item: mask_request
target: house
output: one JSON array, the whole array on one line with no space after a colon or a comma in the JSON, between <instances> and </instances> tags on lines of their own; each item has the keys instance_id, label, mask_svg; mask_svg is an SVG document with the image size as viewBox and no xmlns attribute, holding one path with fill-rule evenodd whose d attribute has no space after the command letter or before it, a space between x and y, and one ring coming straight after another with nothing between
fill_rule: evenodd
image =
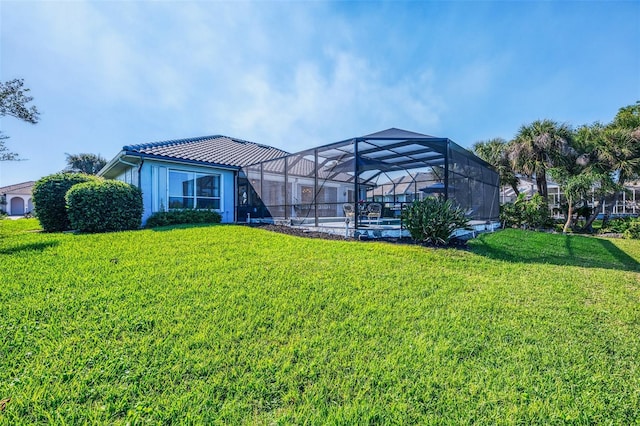
<instances>
[{"instance_id":1,"label":"house","mask_svg":"<svg viewBox=\"0 0 640 426\"><path fill-rule=\"evenodd\" d=\"M598 209L601 214L605 214L608 209L613 216L635 216L640 214L640 181L631 181L626 183L620 197L616 199L613 205L607 203L599 204L599 197L592 191L590 196L586 200L589 207ZM559 185L551 179L547 179L548 193L548 202L549 208L553 217L558 218L563 217L563 205L567 203L563 192ZM517 186L519 193L523 194L528 198L537 193L536 183L533 179L520 175ZM502 186L500 193L500 204L513 203L517 197L511 186Z\"/></svg>"},{"instance_id":2,"label":"house","mask_svg":"<svg viewBox=\"0 0 640 426\"><path fill-rule=\"evenodd\" d=\"M0 211L4 211L9 215L13 216L24 215L33 211L32 197L32 193L35 182L33 181L30 181L21 183L2 187L0 187Z\"/></svg>"},{"instance_id":3,"label":"house","mask_svg":"<svg viewBox=\"0 0 640 426\"><path fill-rule=\"evenodd\" d=\"M449 139L392 128L380 132L344 140L291 154L277 148L220 135L125 146L98 174L106 178L117 179L134 185L142 189L144 206L143 223L154 212L176 209L198 208L213 209L221 213L223 223L261 221L301 226L345 228L345 210L355 211L351 229L372 228L365 210L372 204L383 204L382 217L377 218L374 226L401 229L399 214L406 203L434 194L450 199L470 213L468 218L483 225L498 218L499 194L498 174L490 165Z\"/></svg>"},{"instance_id":4,"label":"house","mask_svg":"<svg viewBox=\"0 0 640 426\"><path fill-rule=\"evenodd\" d=\"M143 224L152 213L172 209L196 208L217 210L222 214L222 223L231 223L236 221L235 207L237 203L237 183L238 173L242 166L287 155L288 153L273 147L221 135L201 137L124 146L120 152L99 171L98 175L110 179L115 179L137 186L142 190L144 210L142 219Z\"/></svg>"}]
</instances>

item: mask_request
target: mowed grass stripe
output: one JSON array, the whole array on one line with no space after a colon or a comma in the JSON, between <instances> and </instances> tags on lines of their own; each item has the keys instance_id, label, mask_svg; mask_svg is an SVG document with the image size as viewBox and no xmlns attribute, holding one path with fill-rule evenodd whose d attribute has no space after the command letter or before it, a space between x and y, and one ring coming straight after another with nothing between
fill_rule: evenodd
<instances>
[{"instance_id":1,"label":"mowed grass stripe","mask_svg":"<svg viewBox=\"0 0 640 426\"><path fill-rule=\"evenodd\" d=\"M486 235L471 244L471 251L437 250L414 246L302 239L239 226L182 227L98 235L50 234L27 232L37 226L0 221L0 261L2 265L0 304L0 398L12 398L0 415L2 424L57 423L273 423L493 423L637 423L640 404L640 298L637 269L640 247L637 241L618 241L512 231Z\"/></svg>"}]
</instances>

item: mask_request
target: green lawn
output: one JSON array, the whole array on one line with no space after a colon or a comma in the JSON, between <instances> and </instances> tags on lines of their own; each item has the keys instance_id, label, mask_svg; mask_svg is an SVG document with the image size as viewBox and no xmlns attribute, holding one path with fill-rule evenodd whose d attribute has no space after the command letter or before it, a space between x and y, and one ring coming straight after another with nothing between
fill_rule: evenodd
<instances>
[{"instance_id":1,"label":"green lawn","mask_svg":"<svg viewBox=\"0 0 640 426\"><path fill-rule=\"evenodd\" d=\"M36 220L2 221L0 230L0 399L11 398L0 415L0 424L64 423L307 424L640 424L640 242L533 233L513 230L484 235L470 244L471 251L425 248L416 246L303 239L240 226L200 226L94 235L38 234Z\"/></svg>"}]
</instances>

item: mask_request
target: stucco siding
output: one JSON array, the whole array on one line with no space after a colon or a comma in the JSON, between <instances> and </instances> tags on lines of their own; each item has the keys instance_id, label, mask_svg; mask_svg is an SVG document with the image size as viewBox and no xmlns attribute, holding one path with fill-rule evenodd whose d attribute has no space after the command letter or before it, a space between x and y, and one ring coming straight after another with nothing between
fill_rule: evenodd
<instances>
[{"instance_id":1,"label":"stucco siding","mask_svg":"<svg viewBox=\"0 0 640 426\"><path fill-rule=\"evenodd\" d=\"M142 190L143 198L144 210L142 219L144 224L150 215L158 211L167 211L169 206L168 197L168 178L170 170L199 173L216 174L220 176L220 211L223 223L230 223L234 222L235 195L235 171L212 167L166 162L151 160L147 160L143 163L140 173L140 189Z\"/></svg>"}]
</instances>

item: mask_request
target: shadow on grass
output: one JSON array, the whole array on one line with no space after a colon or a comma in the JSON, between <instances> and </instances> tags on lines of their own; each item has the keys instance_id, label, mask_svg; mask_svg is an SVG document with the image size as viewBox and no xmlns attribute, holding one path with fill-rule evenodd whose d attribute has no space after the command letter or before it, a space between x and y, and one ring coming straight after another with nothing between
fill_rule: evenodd
<instances>
[{"instance_id":1,"label":"shadow on grass","mask_svg":"<svg viewBox=\"0 0 640 426\"><path fill-rule=\"evenodd\" d=\"M623 251L610 241L605 239L585 236L566 235L516 230L506 230L491 234L484 234L469 243L471 250L476 254L495 259L518 263L534 263L576 266L591 268L599 268L632 271L640 271L640 263Z\"/></svg>"},{"instance_id":2,"label":"shadow on grass","mask_svg":"<svg viewBox=\"0 0 640 426\"><path fill-rule=\"evenodd\" d=\"M59 244L58 241L51 241L47 242L40 242L25 244L17 245L12 247L0 248L0 255L9 255L18 253L23 252L35 251L40 252L47 248L56 246Z\"/></svg>"}]
</instances>

